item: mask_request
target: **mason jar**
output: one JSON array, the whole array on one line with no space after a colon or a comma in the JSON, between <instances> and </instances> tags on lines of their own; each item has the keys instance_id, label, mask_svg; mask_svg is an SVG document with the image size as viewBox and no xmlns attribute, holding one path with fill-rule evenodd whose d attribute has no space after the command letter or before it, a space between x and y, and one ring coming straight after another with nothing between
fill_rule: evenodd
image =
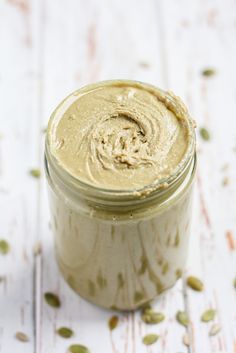
<instances>
[{"instance_id":1,"label":"mason jar","mask_svg":"<svg viewBox=\"0 0 236 353\"><path fill-rule=\"evenodd\" d=\"M55 125L79 95L83 94L103 85L109 85L121 82L138 85L142 83L131 81L107 81L87 86L69 95L56 109L52 115L48 127L45 148L45 167L49 190L49 198L55 242L55 251L58 264L61 272L66 281L74 291L87 300L100 306L112 309L123 310L133 310L156 298L159 294L173 286L183 273L188 252L188 243L190 234L192 189L196 166L194 122L188 117L189 141L187 150L183 159L175 172L153 185L146 185L140 189L127 189L121 190L98 187L74 176L60 164L53 154L51 136ZM155 90L155 87L145 84L145 87Z\"/></svg>"}]
</instances>

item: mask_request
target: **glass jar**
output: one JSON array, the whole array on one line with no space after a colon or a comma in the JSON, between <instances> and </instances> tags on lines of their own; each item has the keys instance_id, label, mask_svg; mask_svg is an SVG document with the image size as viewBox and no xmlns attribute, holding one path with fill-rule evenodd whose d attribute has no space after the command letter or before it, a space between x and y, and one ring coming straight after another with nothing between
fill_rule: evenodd
<instances>
[{"instance_id":1,"label":"glass jar","mask_svg":"<svg viewBox=\"0 0 236 353\"><path fill-rule=\"evenodd\" d=\"M153 299L165 290L173 286L181 276L186 262L190 229L192 187L196 166L195 139L194 127L190 119L191 139L185 159L175 174L163 180L150 193L150 184L140 192L132 190L112 190L98 188L80 181L71 175L59 165L51 153L48 138L46 138L45 155L45 167L49 188L49 197L55 241L55 249L57 261L62 274L70 286L80 295L91 302L110 309L131 310L138 308ZM95 85L90 85L70 95L60 104L52 115L49 126L55 119L59 119L67 108L77 97L77 93L89 89Z\"/></svg>"}]
</instances>

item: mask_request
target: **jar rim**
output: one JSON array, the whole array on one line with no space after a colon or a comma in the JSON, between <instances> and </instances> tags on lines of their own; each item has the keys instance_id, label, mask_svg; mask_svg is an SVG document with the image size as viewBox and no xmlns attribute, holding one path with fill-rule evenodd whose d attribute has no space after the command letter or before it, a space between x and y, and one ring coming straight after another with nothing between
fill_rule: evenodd
<instances>
[{"instance_id":1,"label":"jar rim","mask_svg":"<svg viewBox=\"0 0 236 353\"><path fill-rule=\"evenodd\" d=\"M62 183L75 191L80 193L93 195L95 198L102 199L114 199L118 198L124 200L132 200L146 198L157 193L163 192L165 190L169 190L169 186L172 186L177 181L178 181L188 168L193 158L195 151L196 140L194 128L194 123L189 114L186 120L188 125L189 137L189 142L183 158L174 171L167 177L161 179L157 182L150 183L141 188L123 189L112 189L99 187L85 182L74 176L59 164L57 159L50 152L50 146L48 133L47 133L45 143L45 165L46 171L50 176L50 170L53 170L54 175L57 175ZM73 99L77 99L78 94L85 93L102 85L119 84L126 83L138 86L140 85L145 86L156 91L157 87L153 85L134 80L118 80L113 80L99 81L99 82L87 85L69 94L56 108L51 115L48 125L47 132L50 130L55 119L59 119L63 112L60 112L60 109L67 109ZM158 88L164 95L169 92ZM60 114L57 117L56 114Z\"/></svg>"}]
</instances>

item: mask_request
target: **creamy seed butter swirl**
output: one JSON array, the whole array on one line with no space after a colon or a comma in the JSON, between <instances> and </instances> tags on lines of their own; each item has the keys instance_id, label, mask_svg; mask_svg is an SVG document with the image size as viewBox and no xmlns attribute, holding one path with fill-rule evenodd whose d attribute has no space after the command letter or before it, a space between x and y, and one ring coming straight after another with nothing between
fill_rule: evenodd
<instances>
[{"instance_id":1,"label":"creamy seed butter swirl","mask_svg":"<svg viewBox=\"0 0 236 353\"><path fill-rule=\"evenodd\" d=\"M68 283L79 295L96 304L110 309L133 310L145 304L173 285L180 278L185 267L190 229L192 184L195 170L195 144L194 125L185 106L180 99L173 94L140 82L116 80L103 82L88 86L73 93L64 100L53 113L48 126L45 155L45 162L49 188L49 196L55 240L55 248L57 260L61 272Z\"/></svg>"},{"instance_id":2,"label":"creamy seed butter swirl","mask_svg":"<svg viewBox=\"0 0 236 353\"><path fill-rule=\"evenodd\" d=\"M191 131L190 126L191 121L187 110L181 100L173 94L138 82L122 81L112 81L78 94L77 98L65 111L59 120L55 120L49 131L49 139L52 153L58 162L68 173L84 182L100 188L119 190L138 189L158 182L167 178L175 172L181 164L188 149Z\"/></svg>"}]
</instances>

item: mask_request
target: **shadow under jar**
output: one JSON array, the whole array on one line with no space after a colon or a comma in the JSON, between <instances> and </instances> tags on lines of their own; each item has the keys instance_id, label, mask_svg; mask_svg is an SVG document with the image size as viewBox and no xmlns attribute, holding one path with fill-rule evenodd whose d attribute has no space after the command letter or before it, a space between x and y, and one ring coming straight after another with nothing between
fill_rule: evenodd
<instances>
[{"instance_id":1,"label":"shadow under jar","mask_svg":"<svg viewBox=\"0 0 236 353\"><path fill-rule=\"evenodd\" d=\"M55 240L56 257L60 270L68 284L80 295L91 302L110 309L133 310L148 302L173 285L181 277L186 261L190 229L192 185L195 173L196 162L194 125L183 102L172 93L141 82L121 80L101 82L87 86L69 95L56 109L50 119L47 131L45 151L45 166L49 189L49 196Z\"/></svg>"}]
</instances>

